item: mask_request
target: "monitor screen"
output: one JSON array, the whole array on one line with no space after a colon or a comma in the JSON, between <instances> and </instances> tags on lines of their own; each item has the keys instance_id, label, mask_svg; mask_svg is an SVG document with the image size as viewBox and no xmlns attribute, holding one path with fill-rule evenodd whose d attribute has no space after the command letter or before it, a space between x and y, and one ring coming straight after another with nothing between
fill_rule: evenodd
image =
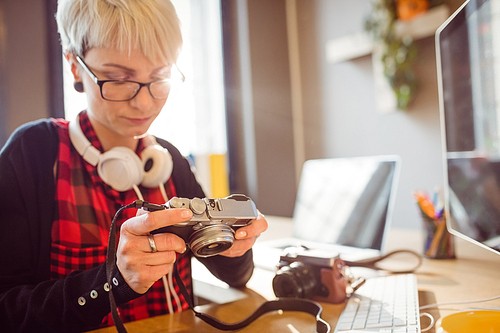
<instances>
[{"instance_id":1,"label":"monitor screen","mask_svg":"<svg viewBox=\"0 0 500 333\"><path fill-rule=\"evenodd\" d=\"M500 0L468 0L436 31L436 41L438 78L445 173L445 207L448 227L451 232L500 254L500 15Z\"/></svg>"}]
</instances>

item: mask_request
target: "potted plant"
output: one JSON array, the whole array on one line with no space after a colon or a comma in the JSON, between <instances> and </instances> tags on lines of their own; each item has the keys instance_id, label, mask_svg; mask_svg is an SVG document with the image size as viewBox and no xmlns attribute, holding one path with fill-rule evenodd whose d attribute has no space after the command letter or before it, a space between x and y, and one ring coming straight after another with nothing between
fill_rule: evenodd
<instances>
[{"instance_id":1,"label":"potted plant","mask_svg":"<svg viewBox=\"0 0 500 333\"><path fill-rule=\"evenodd\" d=\"M380 51L379 57L383 65L384 74L388 81L390 86L394 93L397 101L397 108L401 110L407 110L417 91L417 81L412 67L417 55L417 47L410 36L397 37L395 25L397 18L397 10L395 0L374 0L372 12L370 16L365 21L365 28L373 37L376 50Z\"/></svg>"}]
</instances>

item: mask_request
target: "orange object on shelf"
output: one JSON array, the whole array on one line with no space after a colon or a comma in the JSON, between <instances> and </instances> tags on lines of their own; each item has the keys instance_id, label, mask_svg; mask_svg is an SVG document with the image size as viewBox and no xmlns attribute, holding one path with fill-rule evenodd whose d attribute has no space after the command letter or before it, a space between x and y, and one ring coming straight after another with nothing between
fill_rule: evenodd
<instances>
[{"instance_id":1,"label":"orange object on shelf","mask_svg":"<svg viewBox=\"0 0 500 333\"><path fill-rule=\"evenodd\" d=\"M428 0L396 0L396 5L397 15L400 20L409 20L420 14L425 13L429 7L429 3Z\"/></svg>"}]
</instances>

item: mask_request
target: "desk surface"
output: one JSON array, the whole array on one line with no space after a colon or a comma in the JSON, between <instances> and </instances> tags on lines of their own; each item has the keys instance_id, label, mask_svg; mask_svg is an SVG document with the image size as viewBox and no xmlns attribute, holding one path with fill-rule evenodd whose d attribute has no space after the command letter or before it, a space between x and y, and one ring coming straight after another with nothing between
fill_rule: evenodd
<instances>
[{"instance_id":1,"label":"desk surface","mask_svg":"<svg viewBox=\"0 0 500 333\"><path fill-rule=\"evenodd\" d=\"M416 272L419 292L420 305L485 299L500 295L500 256L455 237L457 259L424 259L423 264ZM209 314L225 322L231 323L246 318L261 304L267 300L275 298L272 290L271 281L275 273L267 270L256 268L254 274L244 290L244 296L234 301L223 304L214 303L196 307L199 311ZM160 316L126 324L127 332L221 332L195 317L191 310L181 313ZM315 332L315 320L311 315L299 312L268 313L239 332ZM396 249L409 249L422 253L422 234L417 230L396 229L391 231L389 236L388 251ZM290 218L267 217L270 226L268 231L261 236L262 240L288 236L286 230L290 230ZM500 307L500 300L480 303L447 305L436 309L422 310L432 314L436 319L462 309L481 306ZM333 330L345 304L332 304L322 303L323 309L322 318L329 322ZM94 332L116 332L114 326ZM427 318L422 318L422 328L428 325Z\"/></svg>"}]
</instances>

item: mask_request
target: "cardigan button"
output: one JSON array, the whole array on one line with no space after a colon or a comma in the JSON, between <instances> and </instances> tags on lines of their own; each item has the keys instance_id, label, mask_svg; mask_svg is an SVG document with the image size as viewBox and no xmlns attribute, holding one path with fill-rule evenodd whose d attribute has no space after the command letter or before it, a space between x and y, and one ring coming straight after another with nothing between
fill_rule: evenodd
<instances>
[{"instance_id":1,"label":"cardigan button","mask_svg":"<svg viewBox=\"0 0 500 333\"><path fill-rule=\"evenodd\" d=\"M116 286L118 286L118 281L115 276L112 280L113 284Z\"/></svg>"},{"instance_id":2,"label":"cardigan button","mask_svg":"<svg viewBox=\"0 0 500 333\"><path fill-rule=\"evenodd\" d=\"M93 299L96 299L98 296L98 292L96 290L92 290L90 293L90 297Z\"/></svg>"},{"instance_id":3,"label":"cardigan button","mask_svg":"<svg viewBox=\"0 0 500 333\"><path fill-rule=\"evenodd\" d=\"M103 287L103 289L107 292L109 292L110 288L109 284L106 282Z\"/></svg>"},{"instance_id":4,"label":"cardigan button","mask_svg":"<svg viewBox=\"0 0 500 333\"><path fill-rule=\"evenodd\" d=\"M82 296L78 298L78 303L80 306L84 306L86 303L86 299Z\"/></svg>"}]
</instances>

